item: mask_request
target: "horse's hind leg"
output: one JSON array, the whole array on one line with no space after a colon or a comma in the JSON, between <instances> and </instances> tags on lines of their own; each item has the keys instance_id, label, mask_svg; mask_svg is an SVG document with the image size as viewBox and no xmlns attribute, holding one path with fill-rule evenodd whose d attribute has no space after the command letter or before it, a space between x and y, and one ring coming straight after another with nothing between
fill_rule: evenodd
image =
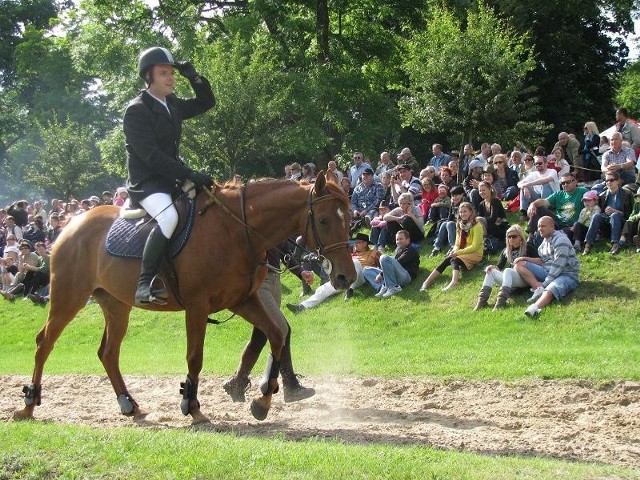
<instances>
[{"instance_id":1,"label":"horse's hind leg","mask_svg":"<svg viewBox=\"0 0 640 480\"><path fill-rule=\"evenodd\" d=\"M188 375L184 383L181 383L181 388L180 392L183 396L181 404L181 410L184 415L191 415L193 424L209 422L209 419L200 411L200 404L197 398L199 379L199 375L201 371L203 362L203 353L206 330L207 309L194 306L186 310L187 354Z\"/></svg>"},{"instance_id":2,"label":"horse's hind leg","mask_svg":"<svg viewBox=\"0 0 640 480\"><path fill-rule=\"evenodd\" d=\"M95 299L102 309L105 320L105 326L100 346L98 352L98 356L109 378L116 395L122 414L130 416L137 416L141 414L138 404L129 394L119 367L120 348L127 331L130 313L132 306L121 302L102 289L94 293Z\"/></svg>"},{"instance_id":3,"label":"horse's hind leg","mask_svg":"<svg viewBox=\"0 0 640 480\"><path fill-rule=\"evenodd\" d=\"M50 304L51 305L47 321L36 337L36 347L34 371L32 377L32 382L30 386L25 386L23 390L25 402L25 408L14 412L14 420L32 419L35 406L40 405L41 395L41 384L44 366L57 340L63 331L81 309L85 306L91 292L75 291L72 297L67 291L67 298L63 299L55 295L56 287L51 289L53 294ZM61 288L73 288L68 285Z\"/></svg>"}]
</instances>

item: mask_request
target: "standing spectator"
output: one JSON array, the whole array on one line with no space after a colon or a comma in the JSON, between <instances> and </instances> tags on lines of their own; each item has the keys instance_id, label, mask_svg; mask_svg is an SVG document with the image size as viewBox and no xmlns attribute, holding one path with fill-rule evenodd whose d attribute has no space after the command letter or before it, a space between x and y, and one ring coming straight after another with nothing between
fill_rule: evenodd
<instances>
[{"instance_id":1,"label":"standing spectator","mask_svg":"<svg viewBox=\"0 0 640 480\"><path fill-rule=\"evenodd\" d=\"M44 220L45 222L48 217L47 211L43 208L43 202L39 200L33 202L33 216L42 218L43 222Z\"/></svg>"},{"instance_id":2,"label":"standing spectator","mask_svg":"<svg viewBox=\"0 0 640 480\"><path fill-rule=\"evenodd\" d=\"M22 228L16 225L14 217L9 215L5 218L6 232L7 236L12 234L18 241L22 240L23 236L23 232Z\"/></svg>"},{"instance_id":3,"label":"standing spectator","mask_svg":"<svg viewBox=\"0 0 640 480\"><path fill-rule=\"evenodd\" d=\"M351 199L352 216L354 220L364 220L366 226L370 226L371 219L376 215L378 206L384 197L384 189L381 183L375 180L373 170L367 166L362 172L362 181L354 189Z\"/></svg>"},{"instance_id":4,"label":"standing spectator","mask_svg":"<svg viewBox=\"0 0 640 480\"><path fill-rule=\"evenodd\" d=\"M489 163L489 159L492 155L492 150L491 145L487 143L483 143L481 146L480 153L474 158L480 161L482 165L481 166L483 169Z\"/></svg>"},{"instance_id":5,"label":"standing spectator","mask_svg":"<svg viewBox=\"0 0 640 480\"><path fill-rule=\"evenodd\" d=\"M616 132L611 135L610 144L610 149L603 154L601 169L605 176L609 173L616 173L619 177L621 181L621 185L634 183L636 175L636 157L634 151L630 148L623 145L623 138L621 132Z\"/></svg>"},{"instance_id":6,"label":"standing spectator","mask_svg":"<svg viewBox=\"0 0 640 480\"><path fill-rule=\"evenodd\" d=\"M267 264L272 267L267 270L267 275L257 291L260 301L281 329L287 333L281 355L280 372L282 379L285 403L293 402L305 399L315 395L315 390L301 385L293 368L290 344L291 338L291 327L280 310L282 291L279 269L280 263L284 260L281 248L272 248L267 253ZM223 388L231 397L234 402L244 402L246 392L250 385L249 376L267 341L266 335L254 326L251 337L242 354L240 364L235 374L223 384Z\"/></svg>"},{"instance_id":7,"label":"standing spectator","mask_svg":"<svg viewBox=\"0 0 640 480\"><path fill-rule=\"evenodd\" d=\"M584 132L580 148L580 154L582 155L583 163L585 170L584 181L589 182L600 180L601 176L600 168L600 164L598 160L599 154L600 139L598 127L594 122L590 121L585 123L584 128Z\"/></svg>"},{"instance_id":8,"label":"standing spectator","mask_svg":"<svg viewBox=\"0 0 640 480\"><path fill-rule=\"evenodd\" d=\"M290 165L291 173L290 180L298 181L301 180L302 174L302 168L299 163L295 162Z\"/></svg>"},{"instance_id":9,"label":"standing spectator","mask_svg":"<svg viewBox=\"0 0 640 480\"><path fill-rule=\"evenodd\" d=\"M288 180L290 179L292 173L290 164L286 164L284 167L284 175L283 179Z\"/></svg>"},{"instance_id":10,"label":"standing spectator","mask_svg":"<svg viewBox=\"0 0 640 480\"><path fill-rule=\"evenodd\" d=\"M623 141L627 141L632 149L636 151L636 157L640 152L640 131L635 123L630 120L627 109L621 107L616 110L616 123L617 130L621 135Z\"/></svg>"},{"instance_id":11,"label":"standing spectator","mask_svg":"<svg viewBox=\"0 0 640 480\"><path fill-rule=\"evenodd\" d=\"M408 193L412 196L414 205L419 205L422 200L422 185L420 179L414 176L410 166L406 164L401 164L396 167L395 172L392 178L391 190L394 203L399 204L399 196L403 193Z\"/></svg>"},{"instance_id":12,"label":"standing spectator","mask_svg":"<svg viewBox=\"0 0 640 480\"><path fill-rule=\"evenodd\" d=\"M588 255L599 234L605 235L610 233L611 247L610 253L614 255L617 254L622 246L621 235L624 223L629 217L633 208L633 195L626 190L620 188L620 176L615 172L607 172L605 181L607 188L604 192L599 195L599 205L601 212L594 215L587 231L585 244L583 255Z\"/></svg>"},{"instance_id":13,"label":"standing spectator","mask_svg":"<svg viewBox=\"0 0 640 480\"><path fill-rule=\"evenodd\" d=\"M314 183L315 182L316 174L316 168L315 164L309 162L305 164L304 163L302 170L302 175L301 180L304 180L310 183Z\"/></svg>"},{"instance_id":14,"label":"standing spectator","mask_svg":"<svg viewBox=\"0 0 640 480\"><path fill-rule=\"evenodd\" d=\"M459 166L460 178L458 179L458 183L462 183L469 173L469 166L470 162L474 159L474 155L473 148L471 144L466 144L463 148L462 154L459 160Z\"/></svg>"},{"instance_id":15,"label":"standing spectator","mask_svg":"<svg viewBox=\"0 0 640 480\"><path fill-rule=\"evenodd\" d=\"M109 191L103 191L102 194L102 204L105 205L112 205L113 203L113 194Z\"/></svg>"},{"instance_id":16,"label":"standing spectator","mask_svg":"<svg viewBox=\"0 0 640 480\"><path fill-rule=\"evenodd\" d=\"M451 157L443 152L442 145L437 143L432 145L432 150L433 156L430 160L428 164L432 166L438 171L442 167L447 167L449 162L451 161Z\"/></svg>"},{"instance_id":17,"label":"standing spectator","mask_svg":"<svg viewBox=\"0 0 640 480\"><path fill-rule=\"evenodd\" d=\"M542 309L552 301L554 297L558 300L562 298L579 285L579 263L576 257L575 251L568 237L563 233L554 229L554 220L550 217L542 217L539 221L538 226L539 232L543 240L538 249L539 258L531 257L518 257L514 262L516 272L530 285L534 293L528 301L531 305L525 310L525 314L532 317L538 315Z\"/></svg>"},{"instance_id":18,"label":"standing spectator","mask_svg":"<svg viewBox=\"0 0 640 480\"><path fill-rule=\"evenodd\" d=\"M363 162L364 158L362 152L354 152L353 157L354 164L349 168L348 175L352 188L356 187L360 181L362 173L367 168L371 167L367 164Z\"/></svg>"},{"instance_id":19,"label":"standing spectator","mask_svg":"<svg viewBox=\"0 0 640 480\"><path fill-rule=\"evenodd\" d=\"M411 244L409 232L405 230L401 230L396 233L395 240L397 247L395 256L383 255L380 258L380 268L372 267L364 267L363 274L365 279L377 292L375 296L379 298L387 298L402 291L402 287L410 283L417 276L420 260L420 256L418 252Z\"/></svg>"},{"instance_id":20,"label":"standing spectator","mask_svg":"<svg viewBox=\"0 0 640 480\"><path fill-rule=\"evenodd\" d=\"M52 213L49 219L50 225L46 233L46 238L45 243L50 247L56 241L60 234L62 230L62 226L60 221L59 214L55 213Z\"/></svg>"},{"instance_id":21,"label":"standing spectator","mask_svg":"<svg viewBox=\"0 0 640 480\"><path fill-rule=\"evenodd\" d=\"M29 223L28 216L29 214L27 210L28 202L25 200L20 200L13 203L7 210L7 215L13 217L16 225L21 228L25 227Z\"/></svg>"},{"instance_id":22,"label":"standing spectator","mask_svg":"<svg viewBox=\"0 0 640 480\"><path fill-rule=\"evenodd\" d=\"M558 136L558 142L554 145L553 150L557 148L561 148L563 153L562 158L566 159L571 166L572 169L579 169L576 175L577 178L582 178L582 173L581 169L582 165L582 160L579 154L580 148L580 142L576 139L572 137L566 132L560 132Z\"/></svg>"},{"instance_id":23,"label":"standing spectator","mask_svg":"<svg viewBox=\"0 0 640 480\"><path fill-rule=\"evenodd\" d=\"M452 278L449 284L442 291L447 291L455 286L459 283L460 275L460 269L470 270L481 261L484 253L483 240L483 227L477 220L475 212L472 204L468 202L464 202L458 209L458 215L456 225L456 237L455 244L440 265L433 270L428 277L422 284L420 291L426 291L441 275L448 266L452 267Z\"/></svg>"}]
</instances>

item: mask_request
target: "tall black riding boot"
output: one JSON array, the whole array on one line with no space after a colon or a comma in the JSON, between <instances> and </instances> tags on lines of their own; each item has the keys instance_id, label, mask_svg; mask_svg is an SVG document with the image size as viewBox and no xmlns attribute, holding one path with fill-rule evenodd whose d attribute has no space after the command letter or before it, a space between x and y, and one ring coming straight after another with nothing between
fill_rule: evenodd
<instances>
[{"instance_id":1,"label":"tall black riding boot","mask_svg":"<svg viewBox=\"0 0 640 480\"><path fill-rule=\"evenodd\" d=\"M167 295L166 290L157 288L152 288L152 283L154 278L158 273L169 242L162 232L159 226L155 226L152 230L146 242L143 253L141 272L135 296L135 305L142 305L152 302L161 304L165 304Z\"/></svg>"}]
</instances>

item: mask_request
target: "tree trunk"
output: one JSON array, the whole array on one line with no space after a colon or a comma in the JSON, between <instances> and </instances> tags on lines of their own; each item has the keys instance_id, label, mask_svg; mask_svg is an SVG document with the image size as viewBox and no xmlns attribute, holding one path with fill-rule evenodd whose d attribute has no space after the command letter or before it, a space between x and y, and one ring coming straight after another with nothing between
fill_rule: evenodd
<instances>
[{"instance_id":1,"label":"tree trunk","mask_svg":"<svg viewBox=\"0 0 640 480\"><path fill-rule=\"evenodd\" d=\"M317 14L316 21L317 41L319 50L318 55L318 59L319 63L323 63L329 60L329 17L328 0L317 0Z\"/></svg>"}]
</instances>

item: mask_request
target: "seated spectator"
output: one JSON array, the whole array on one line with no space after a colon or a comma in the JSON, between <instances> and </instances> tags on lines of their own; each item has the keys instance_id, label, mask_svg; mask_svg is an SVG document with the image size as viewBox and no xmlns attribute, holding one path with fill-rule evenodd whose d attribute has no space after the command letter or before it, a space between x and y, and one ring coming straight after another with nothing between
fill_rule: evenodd
<instances>
[{"instance_id":1,"label":"seated spectator","mask_svg":"<svg viewBox=\"0 0 640 480\"><path fill-rule=\"evenodd\" d=\"M302 174L300 180L302 180L306 181L310 183L314 183L315 182L316 174L316 167L314 163L309 162L305 164L304 164L302 168Z\"/></svg>"},{"instance_id":2,"label":"seated spectator","mask_svg":"<svg viewBox=\"0 0 640 480\"><path fill-rule=\"evenodd\" d=\"M640 253L640 189L639 187L634 196L634 202L632 212L628 219L625 223L622 232L622 237L627 244L633 243L637 248L635 252Z\"/></svg>"},{"instance_id":3,"label":"seated spectator","mask_svg":"<svg viewBox=\"0 0 640 480\"><path fill-rule=\"evenodd\" d=\"M363 220L365 225L369 226L372 218L376 215L378 206L384 197L384 189L381 183L375 180L374 175L374 171L369 167L365 167L362 172L360 183L354 189L351 199L352 218L354 221Z\"/></svg>"},{"instance_id":4,"label":"seated spectator","mask_svg":"<svg viewBox=\"0 0 640 480\"><path fill-rule=\"evenodd\" d=\"M113 201L113 204L119 207L123 207L128 199L128 192L125 187L119 187L116 191L116 195Z\"/></svg>"},{"instance_id":5,"label":"seated spectator","mask_svg":"<svg viewBox=\"0 0 640 480\"><path fill-rule=\"evenodd\" d=\"M535 171L529 173L517 184L520 189L520 210L523 218L527 219L527 210L531 202L539 198L546 198L559 189L559 182L557 172L553 169L548 168L546 158L542 156L536 156L534 160Z\"/></svg>"},{"instance_id":6,"label":"seated spectator","mask_svg":"<svg viewBox=\"0 0 640 480\"><path fill-rule=\"evenodd\" d=\"M435 184L436 180L436 172L435 167L434 167L430 165L420 171L419 177L420 181L424 180L425 178L434 181Z\"/></svg>"},{"instance_id":7,"label":"seated spectator","mask_svg":"<svg viewBox=\"0 0 640 480\"><path fill-rule=\"evenodd\" d=\"M353 193L353 189L351 183L351 182L347 176L344 176L341 181L340 184L343 190L347 195L348 196L350 200L351 198Z\"/></svg>"},{"instance_id":8,"label":"seated spectator","mask_svg":"<svg viewBox=\"0 0 640 480\"><path fill-rule=\"evenodd\" d=\"M0 282L2 285L1 291L8 291L12 286L18 271L17 261L18 261L19 250L15 245L6 247L4 256L0 260Z\"/></svg>"},{"instance_id":9,"label":"seated spectator","mask_svg":"<svg viewBox=\"0 0 640 480\"><path fill-rule=\"evenodd\" d=\"M587 190L586 188L578 185L575 175L569 172L562 175L560 184L562 190L557 190L547 197L534 200L529 206L527 211L528 221L527 231L532 241L536 232L539 219L544 216L549 216L553 218L556 223L556 229L562 229L572 240L573 236L572 227L577 221L583 206L582 199ZM535 241L536 245L541 242Z\"/></svg>"},{"instance_id":10,"label":"seated spectator","mask_svg":"<svg viewBox=\"0 0 640 480\"><path fill-rule=\"evenodd\" d=\"M427 221L433 226L437 225L439 221L448 217L451 206L451 199L449 196L449 188L443 184L437 185L437 196L432 203L427 216Z\"/></svg>"},{"instance_id":11,"label":"seated spectator","mask_svg":"<svg viewBox=\"0 0 640 480\"><path fill-rule=\"evenodd\" d=\"M422 186L420 180L412 174L411 165L401 164L396 167L394 175L392 177L392 195L395 203L399 205L399 196L404 193L409 193L412 197L414 205L419 206L422 199Z\"/></svg>"},{"instance_id":12,"label":"seated spectator","mask_svg":"<svg viewBox=\"0 0 640 480\"><path fill-rule=\"evenodd\" d=\"M413 198L412 194L407 192L402 194L398 197L399 206L387 213L383 218L386 223L388 241L396 237L396 233L401 230L405 230L409 232L411 243L418 243L424 239L424 220L419 208L412 203Z\"/></svg>"},{"instance_id":13,"label":"seated spectator","mask_svg":"<svg viewBox=\"0 0 640 480\"><path fill-rule=\"evenodd\" d=\"M572 236L568 236L574 240L574 249L581 251L585 237L594 215L601 212L600 208L598 205L598 196L597 192L593 190L589 190L583 194L582 201L584 206L581 210L578 218L571 229Z\"/></svg>"},{"instance_id":14,"label":"seated spectator","mask_svg":"<svg viewBox=\"0 0 640 480\"><path fill-rule=\"evenodd\" d=\"M525 314L532 317L538 315L542 309L552 301L554 297L558 300L562 298L579 285L579 263L576 257L575 251L568 237L562 232L555 230L553 218L549 217L542 217L539 221L538 226L539 232L543 240L538 249L538 258L532 257L521 257L514 260L515 270L530 287L534 293L528 301L531 305L525 310Z\"/></svg>"},{"instance_id":15,"label":"seated spectator","mask_svg":"<svg viewBox=\"0 0 640 480\"><path fill-rule=\"evenodd\" d=\"M365 279L377 292L375 296L381 298L387 298L402 291L402 287L410 283L417 276L420 260L420 256L418 252L411 244L409 231L401 230L396 233L395 239L397 247L395 256L383 255L380 258L380 268L372 267L364 267L363 274Z\"/></svg>"},{"instance_id":16,"label":"seated spectator","mask_svg":"<svg viewBox=\"0 0 640 480\"><path fill-rule=\"evenodd\" d=\"M493 165L495 169L494 176L495 177L494 186L497 192L502 192L500 199L503 200L512 200L518 195L519 191L517 184L519 180L516 170L507 167L507 157L503 154L497 154L493 160Z\"/></svg>"},{"instance_id":17,"label":"seated spectator","mask_svg":"<svg viewBox=\"0 0 640 480\"><path fill-rule=\"evenodd\" d=\"M17 241L23 240L23 232L22 228L16 225L14 217L9 214L5 219L5 226L7 238L12 235Z\"/></svg>"},{"instance_id":18,"label":"seated spectator","mask_svg":"<svg viewBox=\"0 0 640 480\"><path fill-rule=\"evenodd\" d=\"M60 220L59 214L54 212L50 215L49 220L49 227L46 232L46 238L45 242L49 247L56 241L62 231L62 226Z\"/></svg>"},{"instance_id":19,"label":"seated spectator","mask_svg":"<svg viewBox=\"0 0 640 480\"><path fill-rule=\"evenodd\" d=\"M620 179L620 187L626 184L634 183L636 176L636 157L632 148L623 145L622 133L616 132L611 135L611 148L602 155L602 164L601 169L605 176L611 173L616 173Z\"/></svg>"},{"instance_id":20,"label":"seated spectator","mask_svg":"<svg viewBox=\"0 0 640 480\"><path fill-rule=\"evenodd\" d=\"M380 182L384 190L384 194L382 200L386 202L388 206L395 206L391 190L392 189L391 180L392 176L392 172L386 171L381 174L380 178Z\"/></svg>"},{"instance_id":21,"label":"seated spectator","mask_svg":"<svg viewBox=\"0 0 640 480\"><path fill-rule=\"evenodd\" d=\"M482 260L484 251L483 242L483 229L481 224L477 221L475 211L471 202L464 202L459 206L456 227L456 237L455 244L440 265L433 270L422 285L420 291L426 291L441 275L450 264L453 270L451 282L442 291L447 291L459 283L460 275L460 269L463 268L470 270Z\"/></svg>"},{"instance_id":22,"label":"seated spectator","mask_svg":"<svg viewBox=\"0 0 640 480\"><path fill-rule=\"evenodd\" d=\"M452 171L448 166L444 166L439 169L437 178L436 183L439 184L443 184L447 186L449 190L454 187L457 183Z\"/></svg>"},{"instance_id":23,"label":"seated spectator","mask_svg":"<svg viewBox=\"0 0 640 480\"><path fill-rule=\"evenodd\" d=\"M291 164L291 175L290 180L294 180L297 181L301 180L302 174L302 168L300 164L296 162L295 162Z\"/></svg>"},{"instance_id":24,"label":"seated spectator","mask_svg":"<svg viewBox=\"0 0 640 480\"><path fill-rule=\"evenodd\" d=\"M512 267L516 258L523 257L537 257L537 250L532 244L527 242L524 231L519 225L510 226L506 233L506 247L502 252L496 265L490 265L485 268L485 275L474 311L479 310L487 306L493 285L499 285L500 287L493 310L497 310L503 308L508 300L516 289L529 286ZM505 268L508 263L509 267Z\"/></svg>"},{"instance_id":25,"label":"seated spectator","mask_svg":"<svg viewBox=\"0 0 640 480\"><path fill-rule=\"evenodd\" d=\"M385 151L380 154L380 159L377 167L374 173L376 179L382 183L382 174L386 172L392 173L391 172L395 166L392 162L390 152Z\"/></svg>"},{"instance_id":26,"label":"seated spectator","mask_svg":"<svg viewBox=\"0 0 640 480\"><path fill-rule=\"evenodd\" d=\"M109 191L103 191L102 194L102 204L105 205L112 205L113 203L113 194Z\"/></svg>"},{"instance_id":27,"label":"seated spectator","mask_svg":"<svg viewBox=\"0 0 640 480\"><path fill-rule=\"evenodd\" d=\"M387 224L383 217L390 211L387 203L384 199L378 207L378 214L371 220L371 228L369 240L376 250L380 252L384 251L384 248L387 244L387 230L386 228Z\"/></svg>"},{"instance_id":28,"label":"seated spectator","mask_svg":"<svg viewBox=\"0 0 640 480\"><path fill-rule=\"evenodd\" d=\"M451 197L450 206L445 217L438 221L435 228L436 234L436 238L434 242L434 247L431 253L432 257L440 253L443 248L448 247L452 247L455 245L456 231L456 221L458 213L458 209L461 204L467 200L462 186L459 185L450 190Z\"/></svg>"},{"instance_id":29,"label":"seated spectator","mask_svg":"<svg viewBox=\"0 0 640 480\"><path fill-rule=\"evenodd\" d=\"M533 154L529 153L526 153L523 158L523 162L519 170L519 179L521 180L525 178L528 174L535 171L535 163L534 165L535 160Z\"/></svg>"},{"instance_id":30,"label":"seated spectator","mask_svg":"<svg viewBox=\"0 0 640 480\"><path fill-rule=\"evenodd\" d=\"M439 194L438 189L433 181L425 178L421 180L423 190L422 195L422 202L419 206L424 220L425 222L429 220L429 211L433 202L435 201Z\"/></svg>"},{"instance_id":31,"label":"seated spectator","mask_svg":"<svg viewBox=\"0 0 640 480\"><path fill-rule=\"evenodd\" d=\"M43 206L43 202L39 200L35 200L33 204L33 210L32 215L33 213L34 219L40 217L43 221L47 219L48 215L46 211Z\"/></svg>"},{"instance_id":32,"label":"seated spectator","mask_svg":"<svg viewBox=\"0 0 640 480\"><path fill-rule=\"evenodd\" d=\"M92 209L96 207L97 206L101 205L101 202L98 196L92 195L94 196L89 197L89 209Z\"/></svg>"},{"instance_id":33,"label":"seated spectator","mask_svg":"<svg viewBox=\"0 0 640 480\"><path fill-rule=\"evenodd\" d=\"M479 193L477 189L479 184L482 180L484 165L482 161L476 158L469 163L469 173L465 179L463 185L466 195L474 206L476 209L480 201Z\"/></svg>"},{"instance_id":34,"label":"seated spectator","mask_svg":"<svg viewBox=\"0 0 640 480\"><path fill-rule=\"evenodd\" d=\"M449 161L451 161L451 157L443 152L442 145L438 144L432 144L432 150L433 156L429 162L429 165L434 167L437 170L444 166L448 165Z\"/></svg>"},{"instance_id":35,"label":"seated spectator","mask_svg":"<svg viewBox=\"0 0 640 480\"><path fill-rule=\"evenodd\" d=\"M569 173L571 170L571 166L567 160L563 158L563 149L557 146L547 158L547 163L549 168L554 168L558 173L559 178L566 173Z\"/></svg>"},{"instance_id":36,"label":"seated spectator","mask_svg":"<svg viewBox=\"0 0 640 480\"><path fill-rule=\"evenodd\" d=\"M523 161L523 153L517 150L513 150L509 158L508 169L512 170L517 174L517 178L520 179L519 174L524 162ZM531 158L532 163L533 158Z\"/></svg>"},{"instance_id":37,"label":"seated spectator","mask_svg":"<svg viewBox=\"0 0 640 480\"><path fill-rule=\"evenodd\" d=\"M50 258L44 242L39 241L35 244L38 261L36 267L28 264L24 267L27 272L32 272L32 275L26 275L22 283L24 286L23 296L27 296L30 294L36 294L43 287L49 284Z\"/></svg>"},{"instance_id":38,"label":"seated spectator","mask_svg":"<svg viewBox=\"0 0 640 480\"><path fill-rule=\"evenodd\" d=\"M30 241L30 243L35 245L38 242L44 242L46 239L46 233L43 218L37 217L33 222L28 225L26 229L23 233L23 238Z\"/></svg>"},{"instance_id":39,"label":"seated spectator","mask_svg":"<svg viewBox=\"0 0 640 480\"><path fill-rule=\"evenodd\" d=\"M22 240L19 246L20 254L17 261L18 272L15 276L14 280L9 289L0 293L5 299L13 301L19 294L23 294L25 290L24 281L30 282L34 272L26 268L29 266L34 267L38 265L39 259L38 255L31 251L31 244L26 240Z\"/></svg>"},{"instance_id":40,"label":"seated spectator","mask_svg":"<svg viewBox=\"0 0 640 480\"><path fill-rule=\"evenodd\" d=\"M350 285L345 294L345 300L354 296L354 289L359 287L365 283L363 272L364 267L379 267L380 252L369 248L370 242L368 236L363 233L357 233L355 236L354 250L352 254L354 266L357 274L356 280ZM314 294L299 304L286 304L287 308L294 313L299 313L307 309L313 308L340 292L329 282L326 282L317 288Z\"/></svg>"},{"instance_id":41,"label":"seated spectator","mask_svg":"<svg viewBox=\"0 0 640 480\"><path fill-rule=\"evenodd\" d=\"M621 179L617 172L607 172L605 182L607 186L605 191L599 195L599 205L601 212L594 215L587 231L583 255L588 255L599 233L603 236L610 235L611 245L610 253L614 255L618 253L621 247L621 234L624 223L631 213L633 209L633 195L626 190L622 189L620 185Z\"/></svg>"},{"instance_id":42,"label":"seated spectator","mask_svg":"<svg viewBox=\"0 0 640 480\"><path fill-rule=\"evenodd\" d=\"M459 155L454 151L451 152L452 160L449 162L448 167L451 172L452 179L454 180L454 184L451 188L456 185L461 184L464 178L461 178L461 174L459 166Z\"/></svg>"},{"instance_id":43,"label":"seated spectator","mask_svg":"<svg viewBox=\"0 0 640 480\"><path fill-rule=\"evenodd\" d=\"M491 253L496 252L505 247L505 233L509 225L508 224L506 212L493 187L488 183L484 181L479 184L479 193L482 200L480 203L477 213L478 219L483 225L485 233L485 249L487 253Z\"/></svg>"}]
</instances>

